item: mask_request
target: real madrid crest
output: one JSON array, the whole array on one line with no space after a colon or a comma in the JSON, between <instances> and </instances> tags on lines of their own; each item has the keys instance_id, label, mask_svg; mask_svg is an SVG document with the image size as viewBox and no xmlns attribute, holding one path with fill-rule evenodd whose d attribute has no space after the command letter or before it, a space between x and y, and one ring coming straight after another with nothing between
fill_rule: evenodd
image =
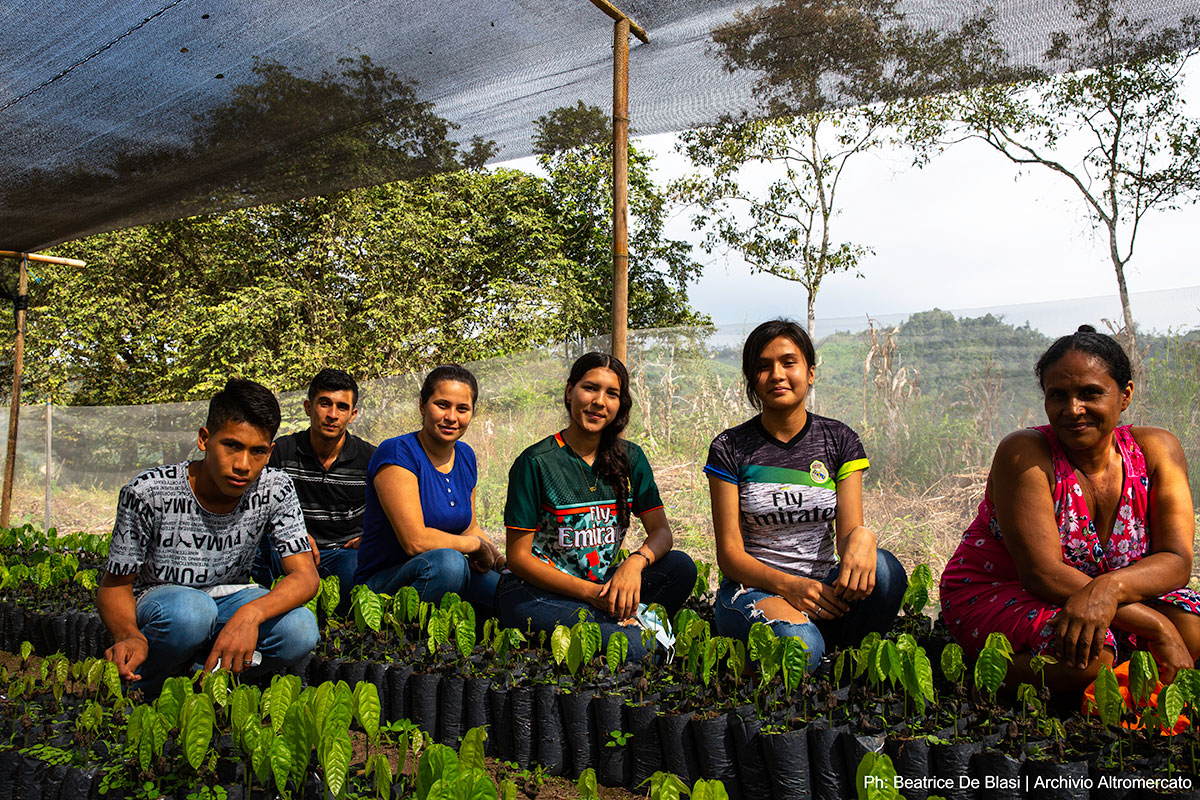
<instances>
[{"instance_id":1,"label":"real madrid crest","mask_svg":"<svg viewBox=\"0 0 1200 800\"><path fill-rule=\"evenodd\" d=\"M821 460L815 460L811 463L809 472L812 480L818 483L826 483L829 479L829 474L827 469Z\"/></svg>"}]
</instances>

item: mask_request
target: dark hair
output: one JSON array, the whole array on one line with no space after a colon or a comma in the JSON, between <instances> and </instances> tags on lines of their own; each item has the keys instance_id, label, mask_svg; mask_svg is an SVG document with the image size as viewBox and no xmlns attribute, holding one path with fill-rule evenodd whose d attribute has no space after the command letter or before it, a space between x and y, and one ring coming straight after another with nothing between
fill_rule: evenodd
<instances>
[{"instance_id":1,"label":"dark hair","mask_svg":"<svg viewBox=\"0 0 1200 800\"><path fill-rule=\"evenodd\" d=\"M357 405L359 394L358 384L348 372L332 368L324 368L315 375L308 388L307 398L311 401L321 392L352 391L352 407Z\"/></svg>"},{"instance_id":2,"label":"dark hair","mask_svg":"<svg viewBox=\"0 0 1200 800\"><path fill-rule=\"evenodd\" d=\"M630 524L628 503L629 483L629 464L625 448L620 441L620 435L628 424L632 403L627 369L620 360L608 354L591 351L577 359L572 366L567 381L568 387L576 385L591 369L606 368L611 370L617 375L620 385L618 410L616 415L601 432L600 441L595 458L594 467L597 475L608 483L614 491L619 527L624 530ZM569 394L564 394L564 406L570 411Z\"/></svg>"},{"instance_id":3,"label":"dark hair","mask_svg":"<svg viewBox=\"0 0 1200 800\"><path fill-rule=\"evenodd\" d=\"M456 364L438 366L428 373L424 380L420 393L420 402L423 404L428 401L439 384L446 381L460 382L465 384L470 388L473 406L478 400L478 385L475 376L466 368Z\"/></svg>"},{"instance_id":4,"label":"dark hair","mask_svg":"<svg viewBox=\"0 0 1200 800\"><path fill-rule=\"evenodd\" d=\"M814 367L816 362L815 349L807 331L796 322L783 318L779 318L760 324L749 335L743 348L742 369L746 384L746 393L751 406L757 409L762 409L762 402L755 390L760 372L759 359L763 351L771 341L782 336L792 341L800 350L809 368Z\"/></svg>"},{"instance_id":5,"label":"dark hair","mask_svg":"<svg viewBox=\"0 0 1200 800\"><path fill-rule=\"evenodd\" d=\"M205 427L212 436L230 422L242 422L264 431L273 439L278 430L281 419L280 407L273 393L263 385L250 380L239 378L230 378L222 390L213 396L210 402Z\"/></svg>"},{"instance_id":6,"label":"dark hair","mask_svg":"<svg viewBox=\"0 0 1200 800\"><path fill-rule=\"evenodd\" d=\"M1097 332L1093 326L1085 324L1079 326L1076 332L1059 338L1042 354L1035 367L1035 374L1038 379L1040 388L1044 389L1044 373L1053 364L1063 357L1067 352L1072 350L1091 355L1104 362L1110 375L1114 380L1119 388L1124 389L1132 379L1131 364L1127 354L1117 341L1111 336Z\"/></svg>"}]
</instances>

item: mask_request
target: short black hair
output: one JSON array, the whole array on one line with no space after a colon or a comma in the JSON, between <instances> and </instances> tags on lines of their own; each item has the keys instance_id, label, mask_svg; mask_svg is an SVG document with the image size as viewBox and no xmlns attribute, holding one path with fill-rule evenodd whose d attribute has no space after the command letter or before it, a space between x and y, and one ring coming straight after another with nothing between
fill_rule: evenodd
<instances>
[{"instance_id":1,"label":"short black hair","mask_svg":"<svg viewBox=\"0 0 1200 800\"><path fill-rule=\"evenodd\" d=\"M1091 355L1104 362L1110 375L1120 389L1124 389L1132 379L1131 363L1124 349L1112 336L1100 333L1091 325L1083 324L1074 333L1059 337L1042 355L1035 366L1035 374L1038 379L1040 387L1044 389L1044 373L1053 364L1063 357L1067 352L1072 350Z\"/></svg>"},{"instance_id":2,"label":"short black hair","mask_svg":"<svg viewBox=\"0 0 1200 800\"><path fill-rule=\"evenodd\" d=\"M760 356L770 342L781 336L791 340L800 350L809 368L814 367L816 362L815 349L807 331L795 321L784 318L779 318L762 323L750 333L743 348L742 369L746 384L746 395L752 407L762 409L762 402L755 390L758 381Z\"/></svg>"},{"instance_id":3,"label":"short black hair","mask_svg":"<svg viewBox=\"0 0 1200 800\"><path fill-rule=\"evenodd\" d=\"M324 368L315 375L308 388L307 397L311 402L319 392L338 391L352 391L352 407L356 407L359 396L359 387L354 378L347 371L331 368Z\"/></svg>"},{"instance_id":4,"label":"short black hair","mask_svg":"<svg viewBox=\"0 0 1200 800\"><path fill-rule=\"evenodd\" d=\"M445 381L460 382L465 384L470 388L473 406L478 401L478 385L475 376L463 366L455 364L451 364L437 367L427 374L422 385L420 393L420 402L423 404L428 401L439 384Z\"/></svg>"},{"instance_id":5,"label":"short black hair","mask_svg":"<svg viewBox=\"0 0 1200 800\"><path fill-rule=\"evenodd\" d=\"M281 421L280 407L274 394L264 386L248 379L230 378L221 391L214 395L210 402L205 427L211 436L231 422L240 422L248 424L269 434L269 438L274 439Z\"/></svg>"}]
</instances>

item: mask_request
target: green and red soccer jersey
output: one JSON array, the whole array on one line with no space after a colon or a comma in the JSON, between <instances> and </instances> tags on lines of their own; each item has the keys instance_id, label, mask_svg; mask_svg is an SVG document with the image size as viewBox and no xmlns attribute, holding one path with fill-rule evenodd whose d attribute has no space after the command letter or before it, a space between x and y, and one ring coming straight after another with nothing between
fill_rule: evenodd
<instances>
[{"instance_id":1,"label":"green and red soccer jersey","mask_svg":"<svg viewBox=\"0 0 1200 800\"><path fill-rule=\"evenodd\" d=\"M615 495L613 488L567 445L560 434L554 434L526 449L515 461L510 471L504 518L506 527L533 532L532 554L568 574L595 582L606 581L609 568L622 544L626 531L619 528ZM641 448L622 439L630 469L628 501L633 515L639 516L663 506L650 466Z\"/></svg>"}]
</instances>

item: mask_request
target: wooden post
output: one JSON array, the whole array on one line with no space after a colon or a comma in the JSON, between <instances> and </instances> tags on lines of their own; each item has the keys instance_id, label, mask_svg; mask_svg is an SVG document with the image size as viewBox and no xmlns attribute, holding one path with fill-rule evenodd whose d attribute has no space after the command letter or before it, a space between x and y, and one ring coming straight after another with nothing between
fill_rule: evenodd
<instances>
[{"instance_id":1,"label":"wooden post","mask_svg":"<svg viewBox=\"0 0 1200 800\"><path fill-rule=\"evenodd\" d=\"M24 336L28 281L27 258L21 257L17 297L14 303L16 327L13 368L13 386L11 400L3 493L0 503L0 527L8 527L11 511L20 406L20 390L23 362Z\"/></svg>"},{"instance_id":2,"label":"wooden post","mask_svg":"<svg viewBox=\"0 0 1200 800\"><path fill-rule=\"evenodd\" d=\"M623 17L614 23L613 136L613 287L611 353L624 363L627 356L628 303L628 131L629 121L628 98L630 22Z\"/></svg>"},{"instance_id":3,"label":"wooden post","mask_svg":"<svg viewBox=\"0 0 1200 800\"><path fill-rule=\"evenodd\" d=\"M46 418L45 451L45 530L49 531L51 527L52 511L51 491L52 481L52 410L53 406L51 398L47 397L45 408Z\"/></svg>"},{"instance_id":4,"label":"wooden post","mask_svg":"<svg viewBox=\"0 0 1200 800\"><path fill-rule=\"evenodd\" d=\"M3 488L0 503L0 527L8 527L10 520L20 407L20 388L23 364L24 337L28 283L28 261L80 267L87 265L83 260L8 250L0 250L0 258L20 258L20 265L17 298L14 302L16 329L13 364L13 386ZM49 520L49 494L47 494L47 520ZM47 437L49 437L49 410L47 420Z\"/></svg>"}]
</instances>

